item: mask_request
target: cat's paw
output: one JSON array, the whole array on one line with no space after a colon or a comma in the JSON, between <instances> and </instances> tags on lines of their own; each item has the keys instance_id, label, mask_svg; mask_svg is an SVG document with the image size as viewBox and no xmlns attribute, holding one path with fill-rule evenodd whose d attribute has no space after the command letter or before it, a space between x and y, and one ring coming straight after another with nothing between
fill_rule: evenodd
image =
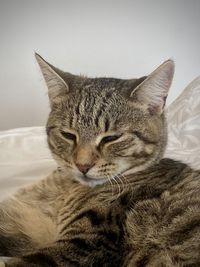
<instances>
[{"instance_id":1,"label":"cat's paw","mask_svg":"<svg viewBox=\"0 0 200 267\"><path fill-rule=\"evenodd\" d=\"M5 263L2 261L0 261L0 267L5 267Z\"/></svg>"}]
</instances>

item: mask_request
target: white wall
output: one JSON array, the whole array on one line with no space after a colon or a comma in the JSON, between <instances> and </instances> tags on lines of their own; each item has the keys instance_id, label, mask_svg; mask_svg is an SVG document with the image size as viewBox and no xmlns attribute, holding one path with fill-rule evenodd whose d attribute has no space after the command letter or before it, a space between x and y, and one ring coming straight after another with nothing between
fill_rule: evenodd
<instances>
[{"instance_id":1,"label":"white wall","mask_svg":"<svg viewBox=\"0 0 200 267\"><path fill-rule=\"evenodd\" d=\"M74 0L57 1L45 0L0 0L0 129L7 129L17 127L40 125L44 125L48 114L48 106L47 92L33 54L35 50L53 64L67 71L95 76L113 76L127 78L142 76L150 72L163 61L171 56L176 62L176 70L174 82L168 100L168 104L177 96L190 81L200 74L200 1L196 0L131 0L112 0L82 0L78 1Z\"/></svg>"}]
</instances>

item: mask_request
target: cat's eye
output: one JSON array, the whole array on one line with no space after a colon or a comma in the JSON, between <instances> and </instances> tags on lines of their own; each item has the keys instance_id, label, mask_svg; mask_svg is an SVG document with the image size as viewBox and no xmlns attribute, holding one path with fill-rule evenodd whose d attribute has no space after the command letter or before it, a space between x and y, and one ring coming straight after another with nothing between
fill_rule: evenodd
<instances>
[{"instance_id":1,"label":"cat's eye","mask_svg":"<svg viewBox=\"0 0 200 267\"><path fill-rule=\"evenodd\" d=\"M61 131L62 136L66 139L70 140L74 142L76 142L76 135L69 132L67 132Z\"/></svg>"},{"instance_id":2,"label":"cat's eye","mask_svg":"<svg viewBox=\"0 0 200 267\"><path fill-rule=\"evenodd\" d=\"M106 136L102 138L99 144L99 145L103 145L110 142L114 141L120 138L122 136L120 135L109 135L111 136Z\"/></svg>"}]
</instances>

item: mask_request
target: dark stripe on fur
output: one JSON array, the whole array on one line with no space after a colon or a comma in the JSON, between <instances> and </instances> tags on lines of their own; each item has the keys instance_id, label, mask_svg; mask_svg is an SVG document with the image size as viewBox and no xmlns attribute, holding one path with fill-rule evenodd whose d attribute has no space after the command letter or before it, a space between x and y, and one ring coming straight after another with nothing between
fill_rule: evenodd
<instances>
[{"instance_id":1,"label":"dark stripe on fur","mask_svg":"<svg viewBox=\"0 0 200 267\"><path fill-rule=\"evenodd\" d=\"M61 260L65 262L65 264L68 264L65 266L76 267L81 267L81 265L79 261L71 258L67 255L68 256L61 254L60 256Z\"/></svg>"},{"instance_id":2,"label":"dark stripe on fur","mask_svg":"<svg viewBox=\"0 0 200 267\"><path fill-rule=\"evenodd\" d=\"M79 251L80 254L82 254L82 256L86 256L87 254L92 252L95 248L92 244L86 241L85 239L81 238L74 238L70 240L70 243L77 247Z\"/></svg>"},{"instance_id":3,"label":"dark stripe on fur","mask_svg":"<svg viewBox=\"0 0 200 267\"><path fill-rule=\"evenodd\" d=\"M177 244L176 245L181 243L181 244L185 241L191 238L192 238L193 234L195 231L195 230L200 228L200 218L194 218L194 220L189 223L187 223L180 228L179 229L175 229L169 236L170 236L173 244Z\"/></svg>"},{"instance_id":4,"label":"dark stripe on fur","mask_svg":"<svg viewBox=\"0 0 200 267\"><path fill-rule=\"evenodd\" d=\"M24 261L26 261L28 263L35 263L36 265L38 264L39 266L50 267L57 267L59 266L53 258L53 256L50 256L46 254L41 252L42 253L35 253L37 254L30 255L23 257Z\"/></svg>"},{"instance_id":5,"label":"dark stripe on fur","mask_svg":"<svg viewBox=\"0 0 200 267\"><path fill-rule=\"evenodd\" d=\"M105 219L104 216L95 211L95 210L90 209L85 211L84 211L77 216L74 220L75 221L79 220L85 217L89 219L89 220L93 226L97 226L101 224ZM74 221L70 222L73 223L73 222Z\"/></svg>"},{"instance_id":6,"label":"dark stripe on fur","mask_svg":"<svg viewBox=\"0 0 200 267\"><path fill-rule=\"evenodd\" d=\"M144 267L148 264L149 260L149 257L146 255L145 255L137 261L135 265L135 267Z\"/></svg>"}]
</instances>

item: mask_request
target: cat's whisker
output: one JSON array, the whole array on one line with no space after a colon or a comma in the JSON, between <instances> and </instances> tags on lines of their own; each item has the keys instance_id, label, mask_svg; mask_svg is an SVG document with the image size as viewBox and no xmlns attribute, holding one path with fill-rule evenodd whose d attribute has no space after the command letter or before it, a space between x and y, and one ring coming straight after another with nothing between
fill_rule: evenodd
<instances>
[{"instance_id":1,"label":"cat's whisker","mask_svg":"<svg viewBox=\"0 0 200 267\"><path fill-rule=\"evenodd\" d=\"M113 194L115 194L115 185L116 181L114 180L112 175L109 175L111 181L115 182L113 184L112 182L113 187L112 191L113 189Z\"/></svg>"},{"instance_id":2,"label":"cat's whisker","mask_svg":"<svg viewBox=\"0 0 200 267\"><path fill-rule=\"evenodd\" d=\"M112 177L109 177L109 175L106 175L106 176L108 179L111 185L112 195L113 197L114 192L113 188Z\"/></svg>"},{"instance_id":3,"label":"cat's whisker","mask_svg":"<svg viewBox=\"0 0 200 267\"><path fill-rule=\"evenodd\" d=\"M120 183L121 183L122 187L122 194L124 192L125 188L123 181L120 177L120 174L117 174L116 176Z\"/></svg>"},{"instance_id":4,"label":"cat's whisker","mask_svg":"<svg viewBox=\"0 0 200 267\"><path fill-rule=\"evenodd\" d=\"M124 188L125 191L127 187L127 180L126 180L124 175L120 173L119 176L122 177L121 181L122 181Z\"/></svg>"},{"instance_id":5,"label":"cat's whisker","mask_svg":"<svg viewBox=\"0 0 200 267\"><path fill-rule=\"evenodd\" d=\"M120 196L121 192L120 184L118 183L115 177L116 176L112 176L112 180L114 180L117 185L117 186L119 190L117 197L118 198Z\"/></svg>"}]
</instances>

